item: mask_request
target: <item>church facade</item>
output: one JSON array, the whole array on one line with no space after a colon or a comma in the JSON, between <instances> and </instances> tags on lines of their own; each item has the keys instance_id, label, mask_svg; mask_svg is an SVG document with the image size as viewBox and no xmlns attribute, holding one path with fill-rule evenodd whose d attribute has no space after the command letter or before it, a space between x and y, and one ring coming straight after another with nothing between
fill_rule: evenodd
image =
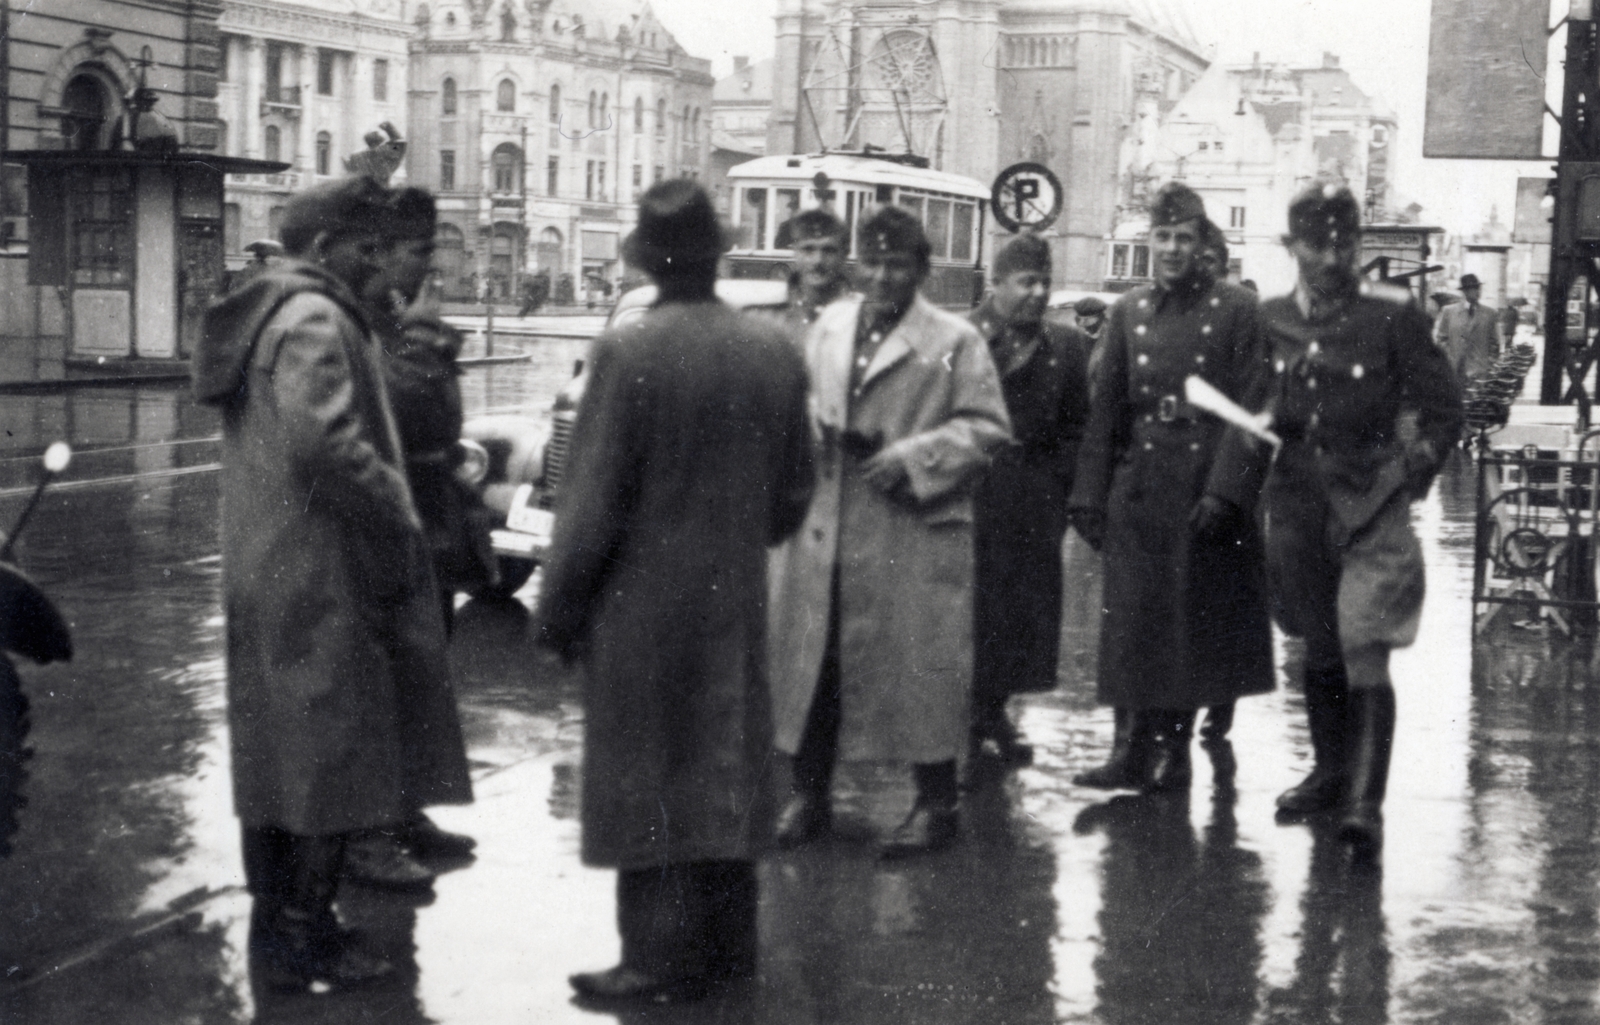
<instances>
[{"instance_id":1,"label":"church facade","mask_svg":"<svg viewBox=\"0 0 1600 1025\"><path fill-rule=\"evenodd\" d=\"M931 166L988 182L1011 163L1028 160L1046 164L1063 183L1066 195L1061 216L1046 234L1052 244L1058 285L1098 289L1103 284L1108 238L1126 207L1143 199L1143 185L1131 171L1140 143L1209 65L1178 7L1164 0L865 0L779 0L768 154L874 146L926 156Z\"/></svg>"}]
</instances>

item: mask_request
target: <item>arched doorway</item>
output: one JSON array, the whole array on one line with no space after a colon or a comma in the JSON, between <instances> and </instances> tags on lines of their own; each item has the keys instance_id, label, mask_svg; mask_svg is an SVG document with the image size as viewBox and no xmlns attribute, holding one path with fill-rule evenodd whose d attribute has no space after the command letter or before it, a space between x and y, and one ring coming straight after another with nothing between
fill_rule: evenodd
<instances>
[{"instance_id":1,"label":"arched doorway","mask_svg":"<svg viewBox=\"0 0 1600 1025\"><path fill-rule=\"evenodd\" d=\"M450 223L441 222L436 227L434 264L439 277L440 285L443 296L448 299L471 299L470 289L466 280L466 265L464 235L461 229Z\"/></svg>"},{"instance_id":2,"label":"arched doorway","mask_svg":"<svg viewBox=\"0 0 1600 1025\"><path fill-rule=\"evenodd\" d=\"M497 300L506 301L514 294L518 229L515 224L500 222L495 224L490 240L489 274Z\"/></svg>"},{"instance_id":3,"label":"arched doorway","mask_svg":"<svg viewBox=\"0 0 1600 1025\"><path fill-rule=\"evenodd\" d=\"M556 227L546 227L541 232L536 243L535 258L537 269L548 272L553 280L563 269L563 235Z\"/></svg>"}]
</instances>

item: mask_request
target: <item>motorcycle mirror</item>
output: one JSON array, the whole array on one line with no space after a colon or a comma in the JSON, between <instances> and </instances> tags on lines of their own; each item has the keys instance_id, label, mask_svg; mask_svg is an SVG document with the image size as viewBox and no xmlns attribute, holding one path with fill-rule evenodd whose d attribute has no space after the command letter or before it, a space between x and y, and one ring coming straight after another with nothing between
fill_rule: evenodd
<instances>
[{"instance_id":1,"label":"motorcycle mirror","mask_svg":"<svg viewBox=\"0 0 1600 1025\"><path fill-rule=\"evenodd\" d=\"M47 472L53 474L58 474L64 471L70 464L73 453L70 445L65 442L57 441L48 446L43 457L43 465Z\"/></svg>"}]
</instances>

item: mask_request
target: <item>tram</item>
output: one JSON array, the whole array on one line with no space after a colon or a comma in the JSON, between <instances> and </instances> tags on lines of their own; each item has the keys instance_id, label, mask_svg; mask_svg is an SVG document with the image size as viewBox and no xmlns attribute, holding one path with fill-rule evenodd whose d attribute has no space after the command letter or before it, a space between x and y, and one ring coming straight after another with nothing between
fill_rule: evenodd
<instances>
[{"instance_id":1,"label":"tram","mask_svg":"<svg viewBox=\"0 0 1600 1025\"><path fill-rule=\"evenodd\" d=\"M824 206L842 219L849 231L851 267L856 257L855 226L879 204L896 204L918 215L932 243L931 270L922 290L930 301L950 309L967 310L981 299L984 286L984 220L991 189L973 179L928 168L926 157L870 151L766 156L736 166L728 170L735 244L728 256L728 275L735 278L786 279L791 271L792 248L787 227L789 220L803 210Z\"/></svg>"}]
</instances>

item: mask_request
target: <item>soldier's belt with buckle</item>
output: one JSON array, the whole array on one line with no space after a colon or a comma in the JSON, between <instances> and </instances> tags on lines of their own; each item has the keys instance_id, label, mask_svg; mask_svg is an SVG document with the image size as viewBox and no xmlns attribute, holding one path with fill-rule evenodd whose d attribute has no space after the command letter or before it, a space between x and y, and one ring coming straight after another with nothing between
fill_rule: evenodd
<instances>
[{"instance_id":1,"label":"soldier's belt with buckle","mask_svg":"<svg viewBox=\"0 0 1600 1025\"><path fill-rule=\"evenodd\" d=\"M1177 394L1167 394L1159 397L1153 409L1147 410L1157 422L1170 424L1187 424L1198 419L1199 410Z\"/></svg>"}]
</instances>

